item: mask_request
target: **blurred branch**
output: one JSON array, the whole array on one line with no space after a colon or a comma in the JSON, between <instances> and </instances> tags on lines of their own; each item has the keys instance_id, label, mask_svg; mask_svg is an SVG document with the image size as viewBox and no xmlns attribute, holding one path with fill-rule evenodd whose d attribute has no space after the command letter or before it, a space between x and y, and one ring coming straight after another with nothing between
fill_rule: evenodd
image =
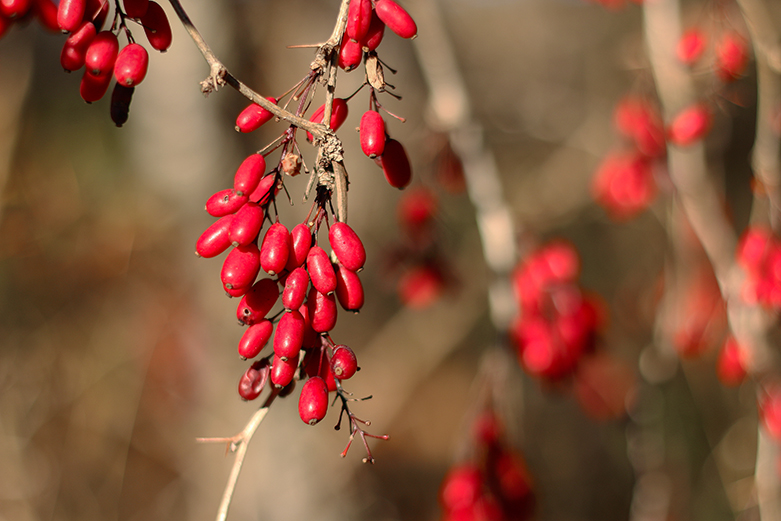
<instances>
[{"instance_id":1,"label":"blurred branch","mask_svg":"<svg viewBox=\"0 0 781 521\"><path fill-rule=\"evenodd\" d=\"M762 189L770 204L769 214L770 224L774 231L779 232L781 213L781 167L779 163L779 153L781 149L778 130L773 125L781 105L781 36L778 30L772 23L772 18L762 0L737 0L748 27L755 54L757 77L757 116L755 140L752 155L753 170L756 177L761 183ZM754 217L758 217L759 205L754 205Z\"/></svg>"},{"instance_id":2,"label":"blurred branch","mask_svg":"<svg viewBox=\"0 0 781 521\"><path fill-rule=\"evenodd\" d=\"M196 438L196 441L204 443L228 443L227 451L235 453L235 458L218 511L216 521L226 521L235 488L250 443L257 429L265 418L271 404L278 395L278 391L274 391L268 397L262 407L255 412L245 427L237 434L228 438Z\"/></svg>"}]
</instances>

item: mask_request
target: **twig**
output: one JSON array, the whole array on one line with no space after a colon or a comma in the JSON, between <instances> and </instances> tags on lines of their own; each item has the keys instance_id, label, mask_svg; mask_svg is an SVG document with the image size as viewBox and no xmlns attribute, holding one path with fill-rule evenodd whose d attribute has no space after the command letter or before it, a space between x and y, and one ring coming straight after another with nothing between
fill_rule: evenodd
<instances>
[{"instance_id":1,"label":"twig","mask_svg":"<svg viewBox=\"0 0 781 521\"><path fill-rule=\"evenodd\" d=\"M196 441L204 443L227 443L227 452L235 452L235 459L222 498L218 511L216 521L226 521L228 512L232 499L235 488L246 454L249 444L258 428L268 412L270 406L278 394L277 390L270 394L263 406L256 411L250 419L246 426L237 434L229 438L196 438Z\"/></svg>"},{"instance_id":2,"label":"twig","mask_svg":"<svg viewBox=\"0 0 781 521\"><path fill-rule=\"evenodd\" d=\"M203 93L208 94L226 84L231 86L248 99L274 114L275 116L309 132L317 139L324 140L329 137L335 137L325 124L313 123L288 111L269 101L248 87L230 73L225 65L218 59L185 12L179 0L170 0L171 5L188 33L210 67L210 76L201 83ZM346 3L350 0L342 0Z\"/></svg>"}]
</instances>

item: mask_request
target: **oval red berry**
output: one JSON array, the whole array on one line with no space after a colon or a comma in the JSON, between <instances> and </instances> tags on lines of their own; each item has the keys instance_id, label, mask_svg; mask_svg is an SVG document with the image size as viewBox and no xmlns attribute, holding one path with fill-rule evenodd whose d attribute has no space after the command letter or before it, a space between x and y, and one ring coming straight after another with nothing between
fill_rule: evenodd
<instances>
[{"instance_id":1,"label":"oval red berry","mask_svg":"<svg viewBox=\"0 0 781 521\"><path fill-rule=\"evenodd\" d=\"M360 135L360 142L361 148L365 155L372 158L382 155L385 145L386 137L384 120L377 111L369 110L362 116L359 129Z\"/></svg>"},{"instance_id":2,"label":"oval red berry","mask_svg":"<svg viewBox=\"0 0 781 521\"><path fill-rule=\"evenodd\" d=\"M155 49L162 52L166 51L170 46L172 42L172 34L170 24L163 8L157 3L152 0L150 0L146 13L140 19L145 31L148 40L151 46Z\"/></svg>"},{"instance_id":3,"label":"oval red berry","mask_svg":"<svg viewBox=\"0 0 781 521\"><path fill-rule=\"evenodd\" d=\"M335 377L342 380L351 378L356 372L358 370L357 359L352 349L344 345L340 345L335 348L330 362L331 368Z\"/></svg>"},{"instance_id":4,"label":"oval red berry","mask_svg":"<svg viewBox=\"0 0 781 521\"><path fill-rule=\"evenodd\" d=\"M245 246L240 246L233 248L224 261L221 273L221 280L226 287L240 288L252 285L260 269L259 254L258 247L254 244L250 244Z\"/></svg>"},{"instance_id":5,"label":"oval red berry","mask_svg":"<svg viewBox=\"0 0 781 521\"><path fill-rule=\"evenodd\" d=\"M86 4L85 0L61 0L58 7L57 20L60 28L65 31L72 32L77 29L82 22L85 12Z\"/></svg>"},{"instance_id":6,"label":"oval red berry","mask_svg":"<svg viewBox=\"0 0 781 521\"><path fill-rule=\"evenodd\" d=\"M139 44L135 43L131 43L123 48L118 54L114 68L114 76L119 84L129 87L137 85L143 81L147 72L148 64L148 54L145 48Z\"/></svg>"},{"instance_id":7,"label":"oval red berry","mask_svg":"<svg viewBox=\"0 0 781 521\"><path fill-rule=\"evenodd\" d=\"M324 418L327 412L328 402L328 390L325 381L317 375L306 381L302 388L299 400L299 413L302 420L309 425L314 425Z\"/></svg>"},{"instance_id":8,"label":"oval red berry","mask_svg":"<svg viewBox=\"0 0 781 521\"><path fill-rule=\"evenodd\" d=\"M299 353L302 346L305 328L305 322L300 312L296 310L292 310L284 313L279 322L277 328L274 338L273 346L275 355L283 359L297 359Z\"/></svg>"},{"instance_id":9,"label":"oval red berry","mask_svg":"<svg viewBox=\"0 0 781 521\"><path fill-rule=\"evenodd\" d=\"M256 399L262 391L265 385L269 375L269 371L268 360L264 359L254 362L241 377L238 388L238 392L242 399L250 401Z\"/></svg>"},{"instance_id":10,"label":"oval red berry","mask_svg":"<svg viewBox=\"0 0 781 521\"><path fill-rule=\"evenodd\" d=\"M256 357L262 350L268 342L273 332L273 323L267 319L263 319L258 322L248 327L239 342L238 347L238 353L242 358L249 359Z\"/></svg>"},{"instance_id":11,"label":"oval red berry","mask_svg":"<svg viewBox=\"0 0 781 521\"><path fill-rule=\"evenodd\" d=\"M229 229L229 235L231 242L234 246L244 245L245 246L256 240L262 227L264 216L264 211L261 207L254 203L248 202L239 209L233 216Z\"/></svg>"},{"instance_id":12,"label":"oval red berry","mask_svg":"<svg viewBox=\"0 0 781 521\"><path fill-rule=\"evenodd\" d=\"M412 176L411 164L404 148L399 142L393 139L386 139L384 151L380 159L381 165L386 179L390 185L396 188L402 189L410 183Z\"/></svg>"},{"instance_id":13,"label":"oval red berry","mask_svg":"<svg viewBox=\"0 0 781 521\"><path fill-rule=\"evenodd\" d=\"M242 206L246 204L249 199L247 195L239 195L234 189L227 189L216 192L208 199L205 206L206 211L211 215L215 217L220 217L237 212Z\"/></svg>"},{"instance_id":14,"label":"oval red berry","mask_svg":"<svg viewBox=\"0 0 781 521\"><path fill-rule=\"evenodd\" d=\"M343 267L338 267L336 271L337 280L336 297L343 309L350 311L356 312L360 310L364 303L364 290L358 274Z\"/></svg>"},{"instance_id":15,"label":"oval red berry","mask_svg":"<svg viewBox=\"0 0 781 521\"><path fill-rule=\"evenodd\" d=\"M236 130L243 133L247 133L256 130L275 117L273 113L265 109L258 104L252 103L241 112L237 118L236 123ZM272 97L268 97L267 100L276 105L278 100Z\"/></svg>"},{"instance_id":16,"label":"oval red berry","mask_svg":"<svg viewBox=\"0 0 781 521\"><path fill-rule=\"evenodd\" d=\"M305 222L297 225L291 230L289 238L289 250L288 261L286 267L287 270L292 271L296 268L301 266L305 263L313 241L311 231Z\"/></svg>"},{"instance_id":17,"label":"oval red berry","mask_svg":"<svg viewBox=\"0 0 781 521\"><path fill-rule=\"evenodd\" d=\"M353 271L357 271L363 267L366 259L366 254L365 249L360 239L350 226L343 222L338 222L330 227L329 234L329 243L340 264L349 270Z\"/></svg>"},{"instance_id":18,"label":"oval red berry","mask_svg":"<svg viewBox=\"0 0 781 521\"><path fill-rule=\"evenodd\" d=\"M87 50L85 56L85 65L88 72L95 77L108 77L109 79L117 58L119 47L118 39L111 31L102 31L94 37Z\"/></svg>"},{"instance_id":19,"label":"oval red berry","mask_svg":"<svg viewBox=\"0 0 781 521\"><path fill-rule=\"evenodd\" d=\"M229 248L231 243L228 231L233 218L232 214L221 218L206 229L199 238L196 243L196 254L201 257L207 258L211 258L221 254Z\"/></svg>"},{"instance_id":20,"label":"oval red berry","mask_svg":"<svg viewBox=\"0 0 781 521\"><path fill-rule=\"evenodd\" d=\"M309 285L309 276L306 270L302 267L298 267L291 272L286 279L284 289L282 295L282 302L284 307L289 310L292 309L296 310L301 307L305 299Z\"/></svg>"},{"instance_id":21,"label":"oval red berry","mask_svg":"<svg viewBox=\"0 0 781 521\"><path fill-rule=\"evenodd\" d=\"M261 245L261 266L263 270L272 275L280 273L285 269L288 257L288 243L289 233L286 227L280 223L274 223L266 233Z\"/></svg>"},{"instance_id":22,"label":"oval red berry","mask_svg":"<svg viewBox=\"0 0 781 521\"><path fill-rule=\"evenodd\" d=\"M307 269L313 286L320 292L324 294L329 294L336 290L336 278L333 266L328 255L323 249L318 246L313 246L310 250L307 256Z\"/></svg>"},{"instance_id":23,"label":"oval red berry","mask_svg":"<svg viewBox=\"0 0 781 521\"><path fill-rule=\"evenodd\" d=\"M242 323L250 325L260 322L270 311L278 299L278 291L276 282L268 278L264 278L254 283L241 300L237 309L237 319Z\"/></svg>"},{"instance_id":24,"label":"oval red berry","mask_svg":"<svg viewBox=\"0 0 781 521\"><path fill-rule=\"evenodd\" d=\"M411 16L402 7L392 0L377 0L375 4L375 8L377 15L385 24L389 28L400 37L408 39L416 37L417 33L417 27Z\"/></svg>"}]
</instances>

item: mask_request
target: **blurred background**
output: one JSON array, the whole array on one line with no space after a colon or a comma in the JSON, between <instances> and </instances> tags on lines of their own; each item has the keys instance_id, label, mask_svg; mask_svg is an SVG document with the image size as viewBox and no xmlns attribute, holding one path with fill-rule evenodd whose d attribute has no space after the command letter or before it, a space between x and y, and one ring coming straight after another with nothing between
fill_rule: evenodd
<instances>
[{"instance_id":1,"label":"blurred background","mask_svg":"<svg viewBox=\"0 0 781 521\"><path fill-rule=\"evenodd\" d=\"M209 69L166 5L175 33L170 51L151 55L148 77L136 90L127 124L119 130L110 122L108 99L87 106L78 95L80 73L64 74L58 60L64 37L44 32L36 23L14 28L0 41L0 431L0 520L205 520L214 518L233 459L222 444L197 444L195 437L230 436L240 431L258 404L241 402L235 387L246 366L235 353L242 331L234 319L237 301L226 298L219 282L220 260L194 257L195 239L214 221L202 208L209 195L229 186L241 160L276 137L284 127L273 123L250 135L234 132L235 117L247 102L229 87L204 99L198 85ZM488 149L495 157L520 244L564 236L578 248L582 258L582 286L601 295L611 317L601 343L634 377L631 413L599 422L589 417L564 386L545 386L525 376L511 354L501 358L506 378L501 406L512 446L525 455L537 499L538 520L628 520L642 490L661 491L671 520L754 519L750 488L756 440L756 417L753 390L721 388L714 374L714 353L681 364L670 362L647 383L635 368L654 336L655 305L667 247L663 202L629 222L614 224L592 200L589 187L596 164L618 142L611 120L614 103L632 89L648 92L651 80L643 49L640 9L634 4L615 12L582 0L439 0L445 26ZM345 429L334 431L335 409L315 428L300 423L295 396L275 403L250 446L228 519L315 519L433 520L441 517L436 494L447 469L465 455L481 383L475 381L486 352L498 342L488 312L487 273L471 203L464 191L441 189L437 179L443 140L431 127L428 94L414 46L387 31L379 56L399 73L387 77L404 101L381 96L383 106L407 119L406 124L389 119L389 134L403 143L414 163L414 184L435 187L439 192L438 248L452 276L440 299L421 310L403 306L396 287L400 274L393 257L404 239L397 226L398 191L388 186L378 168L360 152L356 127L369 95L358 93L341 133L350 177L349 221L367 245L368 263L361 275L368 301L359 315L343 313L332 337L354 348L363 370L346 387L357 396L374 396L353 406L357 416L373 421L368 432L391 435L390 441L370 440L376 465L362 465L363 449L356 441L344 461L338 456L348 441ZM306 74L313 52L285 46L323 42L330 35L339 2L322 0L231 0L219 3L191 0L183 3L197 27L232 73L265 96L279 96ZM739 231L747 223L750 198L748 157L753 137L753 80L750 74L735 87L743 106L727 103L713 156L725 181L726 201ZM306 182L303 176L286 180L293 204L280 206L283 223L301 223L310 207L301 201ZM337 96L347 96L362 84L362 71L339 75ZM641 459L663 469L638 487L637 469ZM701 12L703 2L683 2L688 14ZM301 142L308 165L314 161L313 149ZM416 2L404 4L415 17Z\"/></svg>"}]
</instances>

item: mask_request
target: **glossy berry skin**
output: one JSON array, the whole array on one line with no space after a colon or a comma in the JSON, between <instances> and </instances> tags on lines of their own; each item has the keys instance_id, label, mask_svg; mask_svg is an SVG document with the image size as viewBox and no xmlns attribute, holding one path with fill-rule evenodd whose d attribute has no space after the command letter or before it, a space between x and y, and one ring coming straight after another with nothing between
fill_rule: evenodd
<instances>
[{"instance_id":1,"label":"glossy berry skin","mask_svg":"<svg viewBox=\"0 0 781 521\"><path fill-rule=\"evenodd\" d=\"M262 242L261 250L261 266L263 270L272 275L280 273L285 269L289 253L289 244L288 246L289 233L286 227L280 223L274 223L266 233Z\"/></svg>"},{"instance_id":2,"label":"glossy berry skin","mask_svg":"<svg viewBox=\"0 0 781 521\"><path fill-rule=\"evenodd\" d=\"M263 319L258 322L248 327L239 342L238 347L238 352L241 358L246 359L250 359L256 357L262 350L268 342L273 332L273 323L267 319Z\"/></svg>"},{"instance_id":3,"label":"glossy berry skin","mask_svg":"<svg viewBox=\"0 0 781 521\"><path fill-rule=\"evenodd\" d=\"M148 10L149 4L149 0L123 0L126 15L131 18L140 18L144 16Z\"/></svg>"},{"instance_id":4,"label":"glossy berry skin","mask_svg":"<svg viewBox=\"0 0 781 521\"><path fill-rule=\"evenodd\" d=\"M162 7L157 3L152 0L150 0L148 6L147 11L140 19L145 31L148 40L151 46L155 49L162 52L166 51L170 46L172 42L172 34L170 25L166 14Z\"/></svg>"},{"instance_id":5,"label":"glossy berry skin","mask_svg":"<svg viewBox=\"0 0 781 521\"><path fill-rule=\"evenodd\" d=\"M307 380L302 388L298 404L299 414L303 422L309 425L314 425L324 418L327 412L328 402L328 390L325 381L317 375Z\"/></svg>"},{"instance_id":6,"label":"glossy berry skin","mask_svg":"<svg viewBox=\"0 0 781 521\"><path fill-rule=\"evenodd\" d=\"M339 52L338 66L348 72L359 66L364 55L360 43L353 40L347 40L342 42Z\"/></svg>"},{"instance_id":7,"label":"glossy berry skin","mask_svg":"<svg viewBox=\"0 0 781 521\"><path fill-rule=\"evenodd\" d=\"M392 186L396 188L403 189L410 183L412 176L411 164L404 148L399 142L393 139L386 139L385 146L383 154L380 158L380 163L387 181Z\"/></svg>"},{"instance_id":8,"label":"glossy berry skin","mask_svg":"<svg viewBox=\"0 0 781 521\"><path fill-rule=\"evenodd\" d=\"M295 226L291 231L289 237L289 253L286 268L289 272L301 266L306 262L307 257L312 245L312 235L310 230L306 223L302 223Z\"/></svg>"},{"instance_id":9,"label":"glossy berry skin","mask_svg":"<svg viewBox=\"0 0 781 521\"><path fill-rule=\"evenodd\" d=\"M256 130L269 121L274 118L274 114L257 104L253 103L245 108L237 117L235 129L239 132L246 133ZM267 100L274 104L278 103L278 99L268 96Z\"/></svg>"},{"instance_id":10,"label":"glossy berry skin","mask_svg":"<svg viewBox=\"0 0 781 521\"><path fill-rule=\"evenodd\" d=\"M273 194L275 196L280 190L279 186L275 186L277 175L274 173L270 173L262 177L256 188L249 195L249 200L257 203L261 205L266 205L270 200Z\"/></svg>"},{"instance_id":11,"label":"glossy berry skin","mask_svg":"<svg viewBox=\"0 0 781 521\"><path fill-rule=\"evenodd\" d=\"M85 66L87 70L92 76L99 77L106 77L110 78L118 55L119 45L116 35L109 31L102 31L95 36L90 44L85 55Z\"/></svg>"},{"instance_id":12,"label":"glossy berry skin","mask_svg":"<svg viewBox=\"0 0 781 521\"><path fill-rule=\"evenodd\" d=\"M213 217L222 217L237 212L241 207L247 203L249 197L245 195L239 195L234 189L226 189L217 192L208 199L205 206L206 211Z\"/></svg>"},{"instance_id":13,"label":"glossy berry skin","mask_svg":"<svg viewBox=\"0 0 781 521\"><path fill-rule=\"evenodd\" d=\"M322 333L330 331L335 325L337 318L337 309L335 299L333 295L325 295L313 287L310 289L307 300L308 316L311 327L316 333Z\"/></svg>"},{"instance_id":14,"label":"glossy berry skin","mask_svg":"<svg viewBox=\"0 0 781 521\"><path fill-rule=\"evenodd\" d=\"M244 246L248 245L256 240L262 227L264 216L264 212L262 208L254 203L249 202L244 205L234 214L229 227L229 236L231 243L235 246Z\"/></svg>"},{"instance_id":15,"label":"glossy berry skin","mask_svg":"<svg viewBox=\"0 0 781 521\"><path fill-rule=\"evenodd\" d=\"M257 188L265 172L266 164L264 157L259 154L252 154L243 161L237 170L234 176L234 189L238 195L251 194Z\"/></svg>"},{"instance_id":16,"label":"glossy berry skin","mask_svg":"<svg viewBox=\"0 0 781 521\"><path fill-rule=\"evenodd\" d=\"M219 219L203 232L196 243L196 256L207 258L211 258L219 255L228 249L231 245L229 233L230 224L233 218L231 214Z\"/></svg>"},{"instance_id":17,"label":"glossy berry skin","mask_svg":"<svg viewBox=\"0 0 781 521\"><path fill-rule=\"evenodd\" d=\"M332 110L329 128L335 131L338 130L345 121L348 115L348 108L347 101L341 98L334 98L332 106ZM314 112L310 119L311 122L316 123L322 123L323 121L325 110L325 104L323 104ZM311 133L307 132L307 139L311 142L313 139Z\"/></svg>"},{"instance_id":18,"label":"glossy berry skin","mask_svg":"<svg viewBox=\"0 0 781 521\"><path fill-rule=\"evenodd\" d=\"M100 100L107 92L111 79L111 75L95 76L85 69L80 85L80 95L85 102L90 103Z\"/></svg>"},{"instance_id":19,"label":"glossy berry skin","mask_svg":"<svg viewBox=\"0 0 781 521\"><path fill-rule=\"evenodd\" d=\"M345 32L345 36L350 39L357 42L361 40L366 34L369 28L373 11L372 8L371 0L352 0L349 6L347 18L347 23Z\"/></svg>"},{"instance_id":20,"label":"glossy berry skin","mask_svg":"<svg viewBox=\"0 0 781 521\"><path fill-rule=\"evenodd\" d=\"M361 148L365 155L371 158L381 156L384 150L386 138L385 124L383 119L377 111L369 110L363 114L359 127Z\"/></svg>"},{"instance_id":21,"label":"glossy berry skin","mask_svg":"<svg viewBox=\"0 0 781 521\"><path fill-rule=\"evenodd\" d=\"M238 388L239 394L242 399L249 401L256 399L261 393L269 376L270 371L267 359L262 359L252 364L243 375L240 380Z\"/></svg>"},{"instance_id":22,"label":"glossy berry skin","mask_svg":"<svg viewBox=\"0 0 781 521\"><path fill-rule=\"evenodd\" d=\"M304 268L298 267L289 274L286 279L284 289L282 295L282 302L284 307L289 310L297 310L304 303L309 285L309 275Z\"/></svg>"},{"instance_id":23,"label":"glossy berry skin","mask_svg":"<svg viewBox=\"0 0 781 521\"><path fill-rule=\"evenodd\" d=\"M67 71L74 71L79 69L84 66L86 54L87 50L95 37L97 33L95 27L91 22L85 21L67 38L62 50L60 60L62 67Z\"/></svg>"},{"instance_id":24,"label":"glossy berry skin","mask_svg":"<svg viewBox=\"0 0 781 521\"><path fill-rule=\"evenodd\" d=\"M299 353L302 346L305 327L305 322L300 312L296 310L292 310L284 313L278 324L273 343L274 353L283 360L292 359L297 359Z\"/></svg>"},{"instance_id":25,"label":"glossy berry skin","mask_svg":"<svg viewBox=\"0 0 781 521\"><path fill-rule=\"evenodd\" d=\"M672 121L668 129L668 137L671 143L680 146L689 146L701 140L710 129L712 122L712 115L707 106L701 103L697 103L681 111Z\"/></svg>"},{"instance_id":26,"label":"glossy berry skin","mask_svg":"<svg viewBox=\"0 0 781 521\"><path fill-rule=\"evenodd\" d=\"M136 43L132 43L122 48L118 55L114 67L114 76L119 84L129 87L137 85L143 81L147 72L148 66L148 53L144 47Z\"/></svg>"},{"instance_id":27,"label":"glossy berry skin","mask_svg":"<svg viewBox=\"0 0 781 521\"><path fill-rule=\"evenodd\" d=\"M362 307L364 303L364 290L358 274L343 267L338 267L336 271L337 283L337 287L335 292L338 300L343 309L349 311L358 312Z\"/></svg>"},{"instance_id":28,"label":"glossy berry skin","mask_svg":"<svg viewBox=\"0 0 781 521\"><path fill-rule=\"evenodd\" d=\"M375 8L377 15L385 24L389 28L400 37L407 39L411 39L417 36L417 27L413 19L402 7L392 0L377 0L375 4Z\"/></svg>"},{"instance_id":29,"label":"glossy berry skin","mask_svg":"<svg viewBox=\"0 0 781 521\"><path fill-rule=\"evenodd\" d=\"M343 222L337 222L329 228L329 243L340 264L351 271L357 271L363 267L366 259L366 254L365 249L360 239L350 226Z\"/></svg>"},{"instance_id":30,"label":"glossy berry skin","mask_svg":"<svg viewBox=\"0 0 781 521\"><path fill-rule=\"evenodd\" d=\"M286 386L292 382L298 365L298 358L283 360L274 354L271 369L270 380L275 388L280 389Z\"/></svg>"},{"instance_id":31,"label":"glossy berry skin","mask_svg":"<svg viewBox=\"0 0 781 521\"><path fill-rule=\"evenodd\" d=\"M313 246L310 250L307 256L307 269L313 286L320 292L324 294L329 294L336 290L336 278L333 266L328 255L323 249L318 246Z\"/></svg>"},{"instance_id":32,"label":"glossy berry skin","mask_svg":"<svg viewBox=\"0 0 781 521\"><path fill-rule=\"evenodd\" d=\"M335 377L341 380L349 379L358 371L357 359L352 349L344 345L340 345L335 348L330 362L331 368Z\"/></svg>"},{"instance_id":33,"label":"glossy berry skin","mask_svg":"<svg viewBox=\"0 0 781 521\"><path fill-rule=\"evenodd\" d=\"M259 250L255 244L250 244L245 246L240 246L233 248L224 261L221 273L221 279L226 288L248 288L252 285L256 278L260 268L259 255Z\"/></svg>"},{"instance_id":34,"label":"glossy berry skin","mask_svg":"<svg viewBox=\"0 0 781 521\"><path fill-rule=\"evenodd\" d=\"M374 51L379 45L383 39L385 27L385 23L377 16L376 11L373 11L369 27L365 36L359 41L364 52L369 52Z\"/></svg>"},{"instance_id":35,"label":"glossy berry skin","mask_svg":"<svg viewBox=\"0 0 781 521\"><path fill-rule=\"evenodd\" d=\"M242 298L237 309L237 318L240 323L250 325L258 323L263 320L270 311L278 299L278 293L277 284L271 279L265 278L259 280L253 284Z\"/></svg>"},{"instance_id":36,"label":"glossy berry skin","mask_svg":"<svg viewBox=\"0 0 781 521\"><path fill-rule=\"evenodd\" d=\"M58 7L57 19L59 26L63 31L72 32L77 29L82 22L85 12L86 4L85 0L61 0Z\"/></svg>"}]
</instances>

